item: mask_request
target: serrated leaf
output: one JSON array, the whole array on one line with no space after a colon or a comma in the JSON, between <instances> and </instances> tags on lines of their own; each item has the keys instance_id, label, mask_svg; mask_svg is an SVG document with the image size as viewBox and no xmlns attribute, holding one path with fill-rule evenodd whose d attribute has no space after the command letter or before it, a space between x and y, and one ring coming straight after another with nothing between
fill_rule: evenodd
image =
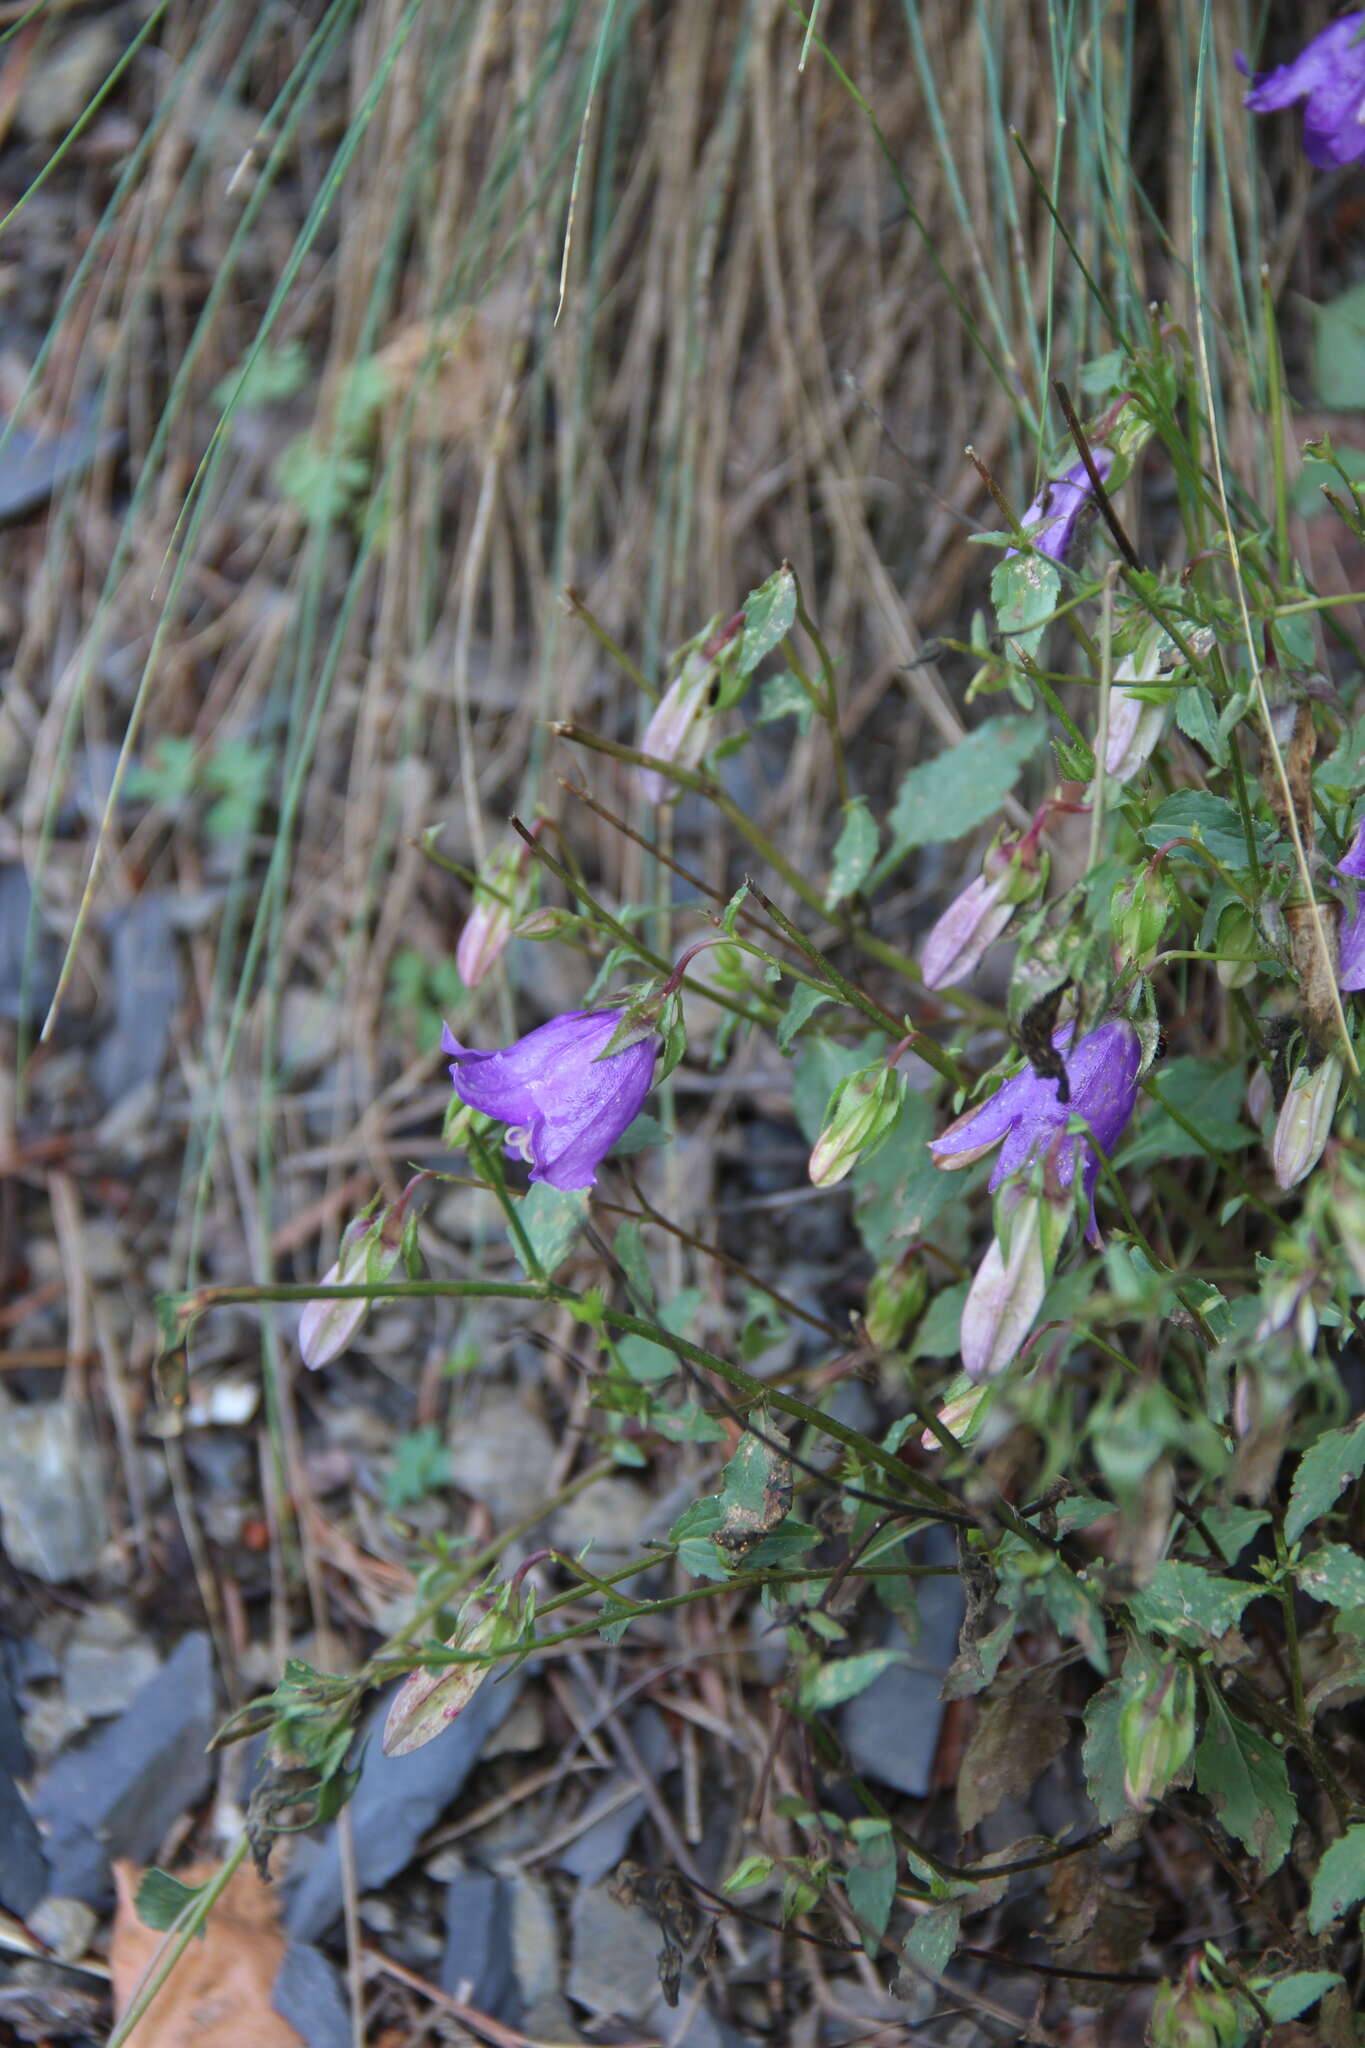
<instances>
[{"instance_id":1,"label":"serrated leaf","mask_svg":"<svg viewBox=\"0 0 1365 2048\"><path fill-rule=\"evenodd\" d=\"M1304 1971L1293 1973L1269 1983L1257 1981L1257 1993L1274 2023L1282 2024L1297 2018L1343 1981L1339 1973L1332 1971Z\"/></svg>"},{"instance_id":2,"label":"serrated leaf","mask_svg":"<svg viewBox=\"0 0 1365 2048\"><path fill-rule=\"evenodd\" d=\"M921 1967L935 1977L942 1976L956 1949L960 1937L961 1907L952 1903L930 1908L918 1916L901 1949L901 1956L908 1965Z\"/></svg>"},{"instance_id":3,"label":"serrated leaf","mask_svg":"<svg viewBox=\"0 0 1365 2048\"><path fill-rule=\"evenodd\" d=\"M790 567L784 565L747 596L743 606L745 623L736 663L738 673L747 677L758 665L789 633L796 617L797 591L796 577Z\"/></svg>"},{"instance_id":4,"label":"serrated leaf","mask_svg":"<svg viewBox=\"0 0 1365 2048\"><path fill-rule=\"evenodd\" d=\"M825 907L830 912L860 889L876 858L879 842L878 827L865 798L852 798L844 807L842 825L834 850Z\"/></svg>"},{"instance_id":5,"label":"serrated leaf","mask_svg":"<svg viewBox=\"0 0 1365 2048\"><path fill-rule=\"evenodd\" d=\"M1207 1060L1183 1057L1155 1069L1149 1085L1154 1102L1135 1137L1116 1154L1115 1167L1120 1172L1155 1163L1209 1153L1224 1154L1257 1142L1257 1133L1240 1120L1245 1096L1245 1076L1242 1069ZM1192 1136L1164 1107L1177 1111L1200 1135Z\"/></svg>"},{"instance_id":6,"label":"serrated leaf","mask_svg":"<svg viewBox=\"0 0 1365 2048\"><path fill-rule=\"evenodd\" d=\"M1308 1918L1309 1930L1317 1935L1365 1895L1365 1824L1356 1824L1326 1850L1313 1879Z\"/></svg>"},{"instance_id":7,"label":"serrated leaf","mask_svg":"<svg viewBox=\"0 0 1365 2048\"><path fill-rule=\"evenodd\" d=\"M1327 1544L1315 1551L1296 1568L1299 1586L1314 1599L1341 1609L1365 1607L1365 1558L1343 1545Z\"/></svg>"},{"instance_id":8,"label":"serrated leaf","mask_svg":"<svg viewBox=\"0 0 1365 2048\"><path fill-rule=\"evenodd\" d=\"M767 679L761 687L756 723L766 725L790 717L796 720L799 731L804 734L808 731L814 714L815 706L809 690L793 672L787 670Z\"/></svg>"},{"instance_id":9,"label":"serrated leaf","mask_svg":"<svg viewBox=\"0 0 1365 2048\"><path fill-rule=\"evenodd\" d=\"M679 1563L691 1576L719 1583L729 1582L730 1574L729 1567L719 1552L712 1536L695 1535L678 1542L676 1555Z\"/></svg>"},{"instance_id":10,"label":"serrated leaf","mask_svg":"<svg viewBox=\"0 0 1365 2048\"><path fill-rule=\"evenodd\" d=\"M1154 849L1175 838L1190 838L1202 843L1217 860L1235 873L1248 871L1247 843L1238 811L1232 803L1206 790L1179 790L1163 802L1142 829L1142 838ZM1196 862L1200 867L1207 867L1190 848L1173 846L1167 859ZM1268 827L1258 824L1253 829L1259 850L1263 850L1270 836Z\"/></svg>"},{"instance_id":11,"label":"serrated leaf","mask_svg":"<svg viewBox=\"0 0 1365 2048\"><path fill-rule=\"evenodd\" d=\"M1227 738L1219 731L1217 711L1210 693L1203 685L1191 684L1175 692L1176 722L1181 731L1209 754L1215 765L1223 766L1228 758Z\"/></svg>"},{"instance_id":12,"label":"serrated leaf","mask_svg":"<svg viewBox=\"0 0 1365 2048\"><path fill-rule=\"evenodd\" d=\"M1040 717L1011 716L989 720L933 759L913 766L903 779L886 823L891 843L872 880L879 883L909 850L922 845L949 843L962 837L994 814L1015 785L1024 763L1036 752L1046 733L1046 721Z\"/></svg>"},{"instance_id":13,"label":"serrated leaf","mask_svg":"<svg viewBox=\"0 0 1365 2048\"><path fill-rule=\"evenodd\" d=\"M1019 652L1036 659L1043 632L1056 608L1061 585L1061 574L1056 562L1042 553L1018 554L1000 561L991 574L991 596L999 632L1009 640L1009 652Z\"/></svg>"},{"instance_id":14,"label":"serrated leaf","mask_svg":"<svg viewBox=\"0 0 1365 2048\"><path fill-rule=\"evenodd\" d=\"M1267 1590L1263 1587L1221 1577L1198 1565L1167 1560L1158 1565L1149 1585L1128 1603L1137 1627L1202 1648L1224 1636L1239 1623L1244 1607Z\"/></svg>"},{"instance_id":15,"label":"serrated leaf","mask_svg":"<svg viewBox=\"0 0 1365 2048\"><path fill-rule=\"evenodd\" d=\"M960 1824L966 1831L994 1812L1006 1797L1024 1797L1066 1741L1067 1728L1059 1702L1055 1673L1028 1671L1009 1675L984 1705L958 1770L957 1799Z\"/></svg>"},{"instance_id":16,"label":"serrated leaf","mask_svg":"<svg viewBox=\"0 0 1365 2048\"><path fill-rule=\"evenodd\" d=\"M652 1427L668 1441L701 1443L727 1440L727 1431L721 1423L694 1402L686 1402L675 1410L665 1410L655 1407L650 1419Z\"/></svg>"},{"instance_id":17,"label":"serrated leaf","mask_svg":"<svg viewBox=\"0 0 1365 2048\"><path fill-rule=\"evenodd\" d=\"M1295 1473L1285 1525L1286 1540L1293 1544L1313 1522L1333 1509L1341 1493L1365 1471L1365 1416L1356 1422L1324 1434L1302 1455Z\"/></svg>"},{"instance_id":18,"label":"serrated leaf","mask_svg":"<svg viewBox=\"0 0 1365 2048\"><path fill-rule=\"evenodd\" d=\"M545 1275L550 1277L563 1262L589 1212L590 1200L588 1190L561 1190L544 1183L535 1183L518 1203L518 1214L522 1229ZM518 1261L528 1278L535 1278L525 1258L518 1235L509 1228L508 1237Z\"/></svg>"},{"instance_id":19,"label":"serrated leaf","mask_svg":"<svg viewBox=\"0 0 1365 2048\"><path fill-rule=\"evenodd\" d=\"M177 1921L182 1913L203 1891L203 1886L189 1886L163 1870L154 1867L146 1870L139 1882L134 1901L135 1913L145 1926L165 1932ZM198 1931L201 1939L205 1931L202 1927Z\"/></svg>"},{"instance_id":20,"label":"serrated leaf","mask_svg":"<svg viewBox=\"0 0 1365 2048\"><path fill-rule=\"evenodd\" d=\"M1278 1868L1288 1851L1297 1817L1284 1756L1265 1735L1231 1713L1214 1687L1206 1687L1208 1718L1205 1733L1196 1753L1196 1785L1209 1800L1222 1827L1259 1861L1266 1875Z\"/></svg>"},{"instance_id":21,"label":"serrated leaf","mask_svg":"<svg viewBox=\"0 0 1365 2048\"><path fill-rule=\"evenodd\" d=\"M1086 1732L1082 1746L1082 1762L1089 1794L1101 1825L1115 1826L1131 1814L1124 1787L1125 1768L1120 1739L1120 1723L1127 1700L1121 1676L1101 1687L1087 1703L1083 1716Z\"/></svg>"},{"instance_id":22,"label":"serrated leaf","mask_svg":"<svg viewBox=\"0 0 1365 2048\"><path fill-rule=\"evenodd\" d=\"M1312 305L1313 322L1312 375L1315 394L1320 403L1335 410L1358 411L1365 407L1365 284L1356 284L1323 306Z\"/></svg>"},{"instance_id":23,"label":"serrated leaf","mask_svg":"<svg viewBox=\"0 0 1365 2048\"><path fill-rule=\"evenodd\" d=\"M890 1667L910 1661L905 1653L893 1650L881 1649L861 1653L820 1666L802 1684L800 1698L801 1707L808 1712L828 1710L858 1696Z\"/></svg>"}]
</instances>

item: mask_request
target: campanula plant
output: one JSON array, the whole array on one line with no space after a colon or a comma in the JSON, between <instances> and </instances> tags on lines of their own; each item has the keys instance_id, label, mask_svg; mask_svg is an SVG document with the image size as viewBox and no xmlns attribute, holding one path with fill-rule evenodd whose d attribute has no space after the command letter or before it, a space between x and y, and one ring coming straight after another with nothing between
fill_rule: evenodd
<instances>
[{"instance_id":1,"label":"campanula plant","mask_svg":"<svg viewBox=\"0 0 1365 2048\"><path fill-rule=\"evenodd\" d=\"M1255 78L1243 102L1250 111L1265 114L1304 102L1304 150L1311 164L1328 171L1360 161L1365 153L1365 12L1356 11L1338 18L1312 38L1295 59Z\"/></svg>"}]
</instances>

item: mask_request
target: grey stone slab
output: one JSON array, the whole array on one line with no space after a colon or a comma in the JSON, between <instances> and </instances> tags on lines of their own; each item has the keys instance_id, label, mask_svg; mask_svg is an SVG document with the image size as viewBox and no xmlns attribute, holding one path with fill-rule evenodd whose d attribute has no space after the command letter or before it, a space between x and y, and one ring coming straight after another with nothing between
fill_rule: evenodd
<instances>
[{"instance_id":1,"label":"grey stone slab","mask_svg":"<svg viewBox=\"0 0 1365 2048\"><path fill-rule=\"evenodd\" d=\"M464 1492L489 1507L501 1525L522 1521L544 1502L556 1448L550 1432L512 1390L491 1390L477 1406L460 1419L449 1450L451 1480Z\"/></svg>"},{"instance_id":2,"label":"grey stone slab","mask_svg":"<svg viewBox=\"0 0 1365 2048\"><path fill-rule=\"evenodd\" d=\"M8 1771L0 1766L0 1905L20 1919L24 1919L49 1891L50 1875L39 1832L18 1789Z\"/></svg>"},{"instance_id":3,"label":"grey stone slab","mask_svg":"<svg viewBox=\"0 0 1365 2048\"><path fill-rule=\"evenodd\" d=\"M643 1791L631 1791L639 1782L629 1769L616 1773L588 1804L588 1823L556 1860L559 1866L590 1886L613 1871L622 1860L634 1830L646 1812L647 1802ZM653 1706L645 1706L629 1720L628 1731L647 1773L656 1782L677 1765L677 1753L662 1715Z\"/></svg>"},{"instance_id":4,"label":"grey stone slab","mask_svg":"<svg viewBox=\"0 0 1365 2048\"><path fill-rule=\"evenodd\" d=\"M660 1997L657 1961L661 1940L657 1926L641 1908L620 1906L603 1883L581 1889L573 1906L571 1960L567 1991L571 2000L597 2014L614 2014L640 2021Z\"/></svg>"},{"instance_id":5,"label":"grey stone slab","mask_svg":"<svg viewBox=\"0 0 1365 2048\"><path fill-rule=\"evenodd\" d=\"M181 976L168 903L164 896L149 891L112 915L108 922L111 974L115 1007L91 1059L91 1076L106 1106L111 1106L158 1077L168 1047L173 1017L180 998Z\"/></svg>"},{"instance_id":6,"label":"grey stone slab","mask_svg":"<svg viewBox=\"0 0 1365 2048\"><path fill-rule=\"evenodd\" d=\"M524 2007L515 1973L512 1887L505 1878L467 1871L452 1878L446 1893L446 1937L439 1981L447 1992L478 2011L515 2027Z\"/></svg>"},{"instance_id":7,"label":"grey stone slab","mask_svg":"<svg viewBox=\"0 0 1365 2048\"><path fill-rule=\"evenodd\" d=\"M382 1699L366 1725L367 1742L359 1781L350 1808L357 1880L361 1891L379 1888L410 1861L422 1837L456 1797L480 1755L487 1736L509 1713L520 1692L522 1674L485 1682L456 1721L436 1739L406 1756L385 1758L379 1741L392 1693ZM301 1842L283 1887L288 1897L283 1917L288 1932L305 1941L318 1939L340 1917L342 1896L340 1854L335 1825L316 1838Z\"/></svg>"},{"instance_id":8,"label":"grey stone slab","mask_svg":"<svg viewBox=\"0 0 1365 2048\"><path fill-rule=\"evenodd\" d=\"M25 870L15 863L0 864L0 1016L16 1022L22 1014L40 1021L55 989L62 951L53 934L38 920L30 932L34 912L32 888Z\"/></svg>"},{"instance_id":9,"label":"grey stone slab","mask_svg":"<svg viewBox=\"0 0 1365 2048\"><path fill-rule=\"evenodd\" d=\"M17 1703L15 1699L6 1658L0 1658L0 1767L15 1777L26 1777L31 1766Z\"/></svg>"},{"instance_id":10,"label":"grey stone slab","mask_svg":"<svg viewBox=\"0 0 1365 2048\"><path fill-rule=\"evenodd\" d=\"M61 1753L46 1773L33 1804L36 1818L67 1830L65 1841L73 1858L82 1847L82 1830L111 1858L125 1856L141 1864L152 1860L172 1823L206 1795L213 1769L205 1748L214 1727L214 1681L209 1636L199 1631L184 1636L162 1670L147 1682L117 1720L103 1726L92 1738ZM69 1877L62 1883L62 1893L96 1902Z\"/></svg>"},{"instance_id":11,"label":"grey stone slab","mask_svg":"<svg viewBox=\"0 0 1365 2048\"><path fill-rule=\"evenodd\" d=\"M25 1405L0 1398L0 1535L13 1564L53 1584L88 1575L96 1567L107 1532L96 1444L76 1403L60 1400Z\"/></svg>"},{"instance_id":12,"label":"grey stone slab","mask_svg":"<svg viewBox=\"0 0 1365 2048\"><path fill-rule=\"evenodd\" d=\"M290 1941L270 1995L273 2010L290 2025L305 2043L305 2048L351 2048L352 2034L348 2004L340 1973L321 1951L305 1942Z\"/></svg>"},{"instance_id":13,"label":"grey stone slab","mask_svg":"<svg viewBox=\"0 0 1365 2048\"><path fill-rule=\"evenodd\" d=\"M854 1767L862 1774L912 1796L924 1796L929 1791L943 1710L941 1690L944 1675L955 1657L963 1609L961 1581L954 1575L923 1579L917 1586L918 1629L915 1641L907 1646L906 1633L896 1618L888 1616L881 1646L907 1652L913 1663L891 1667L838 1713L838 1729ZM956 1556L950 1530L928 1530L913 1554L917 1562L953 1565Z\"/></svg>"}]
</instances>

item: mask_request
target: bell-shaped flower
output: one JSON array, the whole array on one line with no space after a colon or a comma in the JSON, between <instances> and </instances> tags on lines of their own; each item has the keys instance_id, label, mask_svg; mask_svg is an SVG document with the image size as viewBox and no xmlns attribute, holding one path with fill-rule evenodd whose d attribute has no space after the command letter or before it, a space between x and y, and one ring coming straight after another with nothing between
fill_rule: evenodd
<instances>
[{"instance_id":1,"label":"bell-shaped flower","mask_svg":"<svg viewBox=\"0 0 1365 2048\"><path fill-rule=\"evenodd\" d=\"M1058 1081L1027 1069L1003 1085L987 1102L962 1114L930 1147L935 1164L949 1171L969 1166L997 1145L1002 1147L990 1180L992 1190L1046 1153L1053 1181L1062 1192L1069 1190L1079 1162L1083 1189L1091 1203L1090 1233L1094 1236L1093 1199L1101 1163L1094 1144L1083 1134L1066 1135L1068 1120L1077 1114L1088 1122L1095 1141L1106 1155L1112 1152L1132 1116L1142 1056L1138 1034L1130 1024L1116 1018L1090 1031L1069 1051L1074 1028L1070 1023L1053 1034L1053 1048L1064 1052L1070 1100L1060 1101Z\"/></svg>"},{"instance_id":2,"label":"bell-shaped flower","mask_svg":"<svg viewBox=\"0 0 1365 2048\"><path fill-rule=\"evenodd\" d=\"M1353 992L1365 989L1365 815L1357 827L1351 846L1337 864L1337 871L1359 884L1354 907L1342 906L1339 933L1338 981L1342 991Z\"/></svg>"},{"instance_id":3,"label":"bell-shaped flower","mask_svg":"<svg viewBox=\"0 0 1365 2048\"><path fill-rule=\"evenodd\" d=\"M1078 461L1060 478L1047 480L1020 522L1035 549L1057 561L1065 563L1075 551L1082 532L1082 522L1094 507L1094 489L1084 462ZM1107 482L1115 458L1108 449L1096 446L1091 453L1100 481ZM1020 552L1013 548L1006 550L1006 558Z\"/></svg>"},{"instance_id":4,"label":"bell-shaped flower","mask_svg":"<svg viewBox=\"0 0 1365 2048\"><path fill-rule=\"evenodd\" d=\"M500 1051L482 1052L463 1048L444 1026L441 1047L451 1059L451 1075L456 1094L468 1107L510 1125L506 1150L531 1162L531 1179L565 1191L594 1186L597 1167L638 1114L652 1084L660 1040L652 1033L605 1057L607 1047L623 1021L624 1011L610 1009L596 1012L572 1012L556 1017Z\"/></svg>"},{"instance_id":5,"label":"bell-shaped flower","mask_svg":"<svg viewBox=\"0 0 1365 2048\"><path fill-rule=\"evenodd\" d=\"M1271 1145L1272 1168L1277 1186L1286 1192L1299 1184L1319 1161L1330 1133L1342 1078L1342 1060L1338 1054L1327 1054L1314 1068L1302 1063L1295 1070L1278 1115Z\"/></svg>"},{"instance_id":6,"label":"bell-shaped flower","mask_svg":"<svg viewBox=\"0 0 1365 2048\"><path fill-rule=\"evenodd\" d=\"M809 1173L813 1186L828 1187L840 1182L858 1162L873 1155L891 1134L905 1097L906 1081L884 1060L846 1076L833 1090L826 1110L823 1126L810 1156Z\"/></svg>"},{"instance_id":7,"label":"bell-shaped flower","mask_svg":"<svg viewBox=\"0 0 1365 2048\"><path fill-rule=\"evenodd\" d=\"M472 906L456 945L456 967L467 990L479 986L505 948L515 922L527 910L531 882L530 849L520 842L503 846L483 865L475 886Z\"/></svg>"},{"instance_id":8,"label":"bell-shaped flower","mask_svg":"<svg viewBox=\"0 0 1365 2048\"><path fill-rule=\"evenodd\" d=\"M707 743L710 721L721 680L721 659L743 631L746 614L739 612L685 656L679 672L656 706L641 739L640 752L690 770L700 760ZM640 771L642 790L648 802L659 806L681 793L658 769L646 768Z\"/></svg>"},{"instance_id":9,"label":"bell-shaped flower","mask_svg":"<svg viewBox=\"0 0 1365 2048\"><path fill-rule=\"evenodd\" d=\"M1333 169L1365 158L1365 12L1358 11L1339 17L1308 42L1296 59L1254 79L1243 103L1251 111L1264 114L1305 101L1304 148L1309 161L1319 169ZM1239 54L1239 69L1247 68Z\"/></svg>"},{"instance_id":10,"label":"bell-shaped flower","mask_svg":"<svg viewBox=\"0 0 1365 2048\"><path fill-rule=\"evenodd\" d=\"M981 872L942 913L925 940L920 962L925 988L934 989L960 984L973 973L987 950L1006 929L1017 907L1037 893L1047 878L1047 856L1038 852L1041 830L1051 806L1044 806L1027 832L1020 837L998 837L984 856Z\"/></svg>"}]
</instances>

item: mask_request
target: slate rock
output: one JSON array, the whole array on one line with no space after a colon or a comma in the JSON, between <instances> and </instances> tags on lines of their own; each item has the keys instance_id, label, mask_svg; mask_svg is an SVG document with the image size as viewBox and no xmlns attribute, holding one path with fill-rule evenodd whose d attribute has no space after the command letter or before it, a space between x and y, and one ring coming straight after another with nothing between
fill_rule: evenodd
<instances>
[{"instance_id":1,"label":"slate rock","mask_svg":"<svg viewBox=\"0 0 1365 2048\"><path fill-rule=\"evenodd\" d=\"M512 1938L515 1973L524 2005L530 2009L558 1993L561 1975L559 1930L552 1894L546 1884L519 1871L509 1879L512 1890ZM524 2026L523 2031L535 2031Z\"/></svg>"},{"instance_id":2,"label":"slate rock","mask_svg":"<svg viewBox=\"0 0 1365 2048\"><path fill-rule=\"evenodd\" d=\"M491 1509L501 1526L522 1521L545 1500L547 1479L555 1456L555 1444L545 1424L512 1391L492 1391L474 1411L460 1417L449 1452L450 1477L456 1486Z\"/></svg>"},{"instance_id":3,"label":"slate rock","mask_svg":"<svg viewBox=\"0 0 1365 2048\"><path fill-rule=\"evenodd\" d=\"M294 2029L308 2048L351 2048L352 2032L347 1999L340 1973L320 1950L306 1942L290 1941L270 1994L272 2009Z\"/></svg>"},{"instance_id":4,"label":"slate rock","mask_svg":"<svg viewBox=\"0 0 1365 2048\"><path fill-rule=\"evenodd\" d=\"M524 2007L514 1970L513 1891L508 1879L470 1871L452 1878L446 1893L446 1937L439 1981L447 1992L482 2013L516 2027Z\"/></svg>"},{"instance_id":5,"label":"slate rock","mask_svg":"<svg viewBox=\"0 0 1365 2048\"><path fill-rule=\"evenodd\" d=\"M391 1758L383 1756L380 1736L393 1692L384 1697L366 1724L367 1740L359 1782L349 1805L357 1882L362 1891L379 1889L411 1860L422 1837L457 1796L480 1755L487 1736L510 1713L522 1686L521 1672L485 1682L456 1721L436 1739L408 1755ZM283 1885L287 1898L283 1919L288 1933L304 1941L316 1940L339 1918L343 1904L339 1842L334 1823L318 1838L301 1841Z\"/></svg>"},{"instance_id":6,"label":"slate rock","mask_svg":"<svg viewBox=\"0 0 1365 2048\"><path fill-rule=\"evenodd\" d=\"M55 1584L87 1575L96 1567L107 1532L96 1446L76 1403L60 1400L23 1405L0 1397L0 1537L13 1565Z\"/></svg>"},{"instance_id":7,"label":"slate rock","mask_svg":"<svg viewBox=\"0 0 1365 2048\"><path fill-rule=\"evenodd\" d=\"M8 1655L0 1656L0 1767L15 1777L27 1777L30 1767L30 1762L10 1673Z\"/></svg>"},{"instance_id":8,"label":"slate rock","mask_svg":"<svg viewBox=\"0 0 1365 2048\"><path fill-rule=\"evenodd\" d=\"M641 2020L659 1996L658 1955L662 1943L657 1926L640 1907L619 1905L604 1883L580 1889L573 1908L571 1962L567 1989L570 1999L594 2013Z\"/></svg>"},{"instance_id":9,"label":"slate rock","mask_svg":"<svg viewBox=\"0 0 1365 2048\"><path fill-rule=\"evenodd\" d=\"M34 1815L54 1830L48 1856L54 1864L53 1889L99 1908L109 1899L107 1860L124 1856L142 1865L152 1860L172 1823L207 1794L212 1778L212 1761L205 1751L216 1718L210 1638L203 1631L184 1635L162 1670L149 1680L121 1715L84 1742L61 1753L45 1775L34 1802ZM103 1864L103 1883L98 1896L91 1896Z\"/></svg>"},{"instance_id":10,"label":"slate rock","mask_svg":"<svg viewBox=\"0 0 1365 2048\"><path fill-rule=\"evenodd\" d=\"M625 1854L630 1838L645 1813L647 1804L643 1791L636 1791L621 1804L622 1794L639 1784L634 1772L624 1770L610 1779L588 1804L589 1823L556 1859L559 1866L589 1885L613 1872ZM629 1720L628 1731L649 1777L656 1783L677 1764L677 1753L662 1715L653 1706L646 1706Z\"/></svg>"},{"instance_id":11,"label":"slate rock","mask_svg":"<svg viewBox=\"0 0 1365 2048\"><path fill-rule=\"evenodd\" d=\"M929 1791L943 1710L941 1691L943 1678L956 1653L963 1608L962 1584L956 1575L920 1579L915 1590L919 1631L908 1646L904 1628L888 1615L881 1646L909 1654L914 1664L892 1666L838 1712L838 1729L856 1771L911 1796L922 1797ZM951 1530L931 1528L910 1551L914 1562L952 1566L957 1554Z\"/></svg>"},{"instance_id":12,"label":"slate rock","mask_svg":"<svg viewBox=\"0 0 1365 2048\"><path fill-rule=\"evenodd\" d=\"M110 972L114 990L114 1012L90 1060L92 1079L107 1108L157 1078L162 1066L181 989L180 969L167 897L148 891L111 915L107 922L110 942Z\"/></svg>"},{"instance_id":13,"label":"slate rock","mask_svg":"<svg viewBox=\"0 0 1365 2048\"><path fill-rule=\"evenodd\" d=\"M0 1766L0 1905L22 1921L49 1891L50 1873L38 1829L9 1771Z\"/></svg>"},{"instance_id":14,"label":"slate rock","mask_svg":"<svg viewBox=\"0 0 1365 2048\"><path fill-rule=\"evenodd\" d=\"M62 951L54 935L39 922L30 940L29 929L33 908L33 893L26 871L15 863L0 864L0 1017L17 1022L24 1013L31 1023L41 1020L55 990ZM27 985L24 978L25 966L28 970Z\"/></svg>"}]
</instances>

